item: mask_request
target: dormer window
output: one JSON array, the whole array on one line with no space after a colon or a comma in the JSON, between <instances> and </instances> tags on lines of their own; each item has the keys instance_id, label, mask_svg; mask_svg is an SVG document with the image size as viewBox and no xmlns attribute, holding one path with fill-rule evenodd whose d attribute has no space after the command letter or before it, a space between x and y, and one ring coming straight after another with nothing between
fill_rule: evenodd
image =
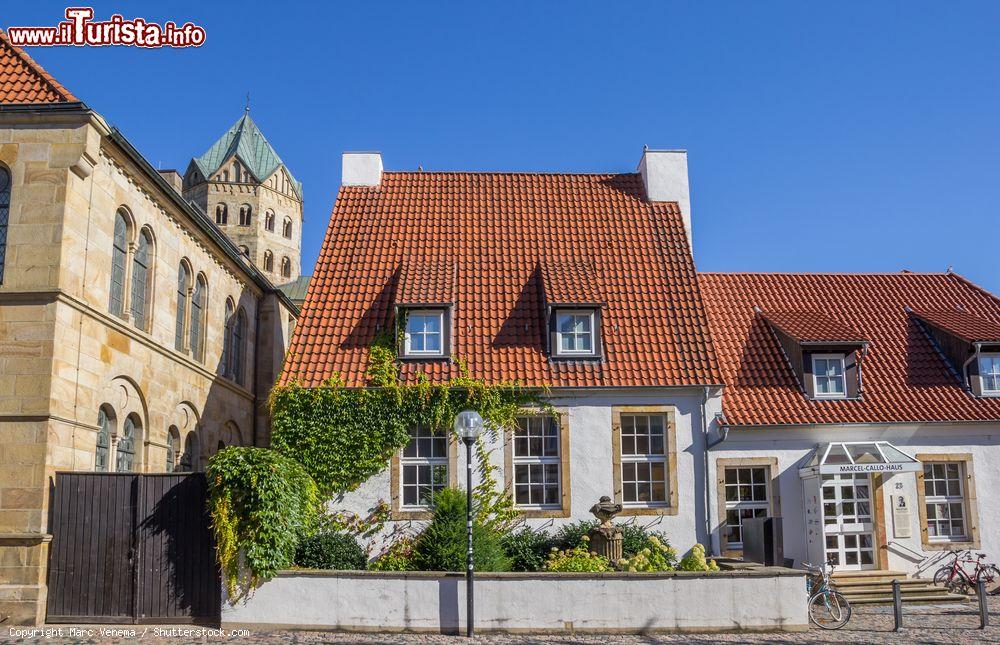
<instances>
[{"instance_id":1,"label":"dormer window","mask_svg":"<svg viewBox=\"0 0 1000 645\"><path fill-rule=\"evenodd\" d=\"M981 354L979 364L979 371L981 376L982 388L983 394L989 396L1000 396L1000 352L993 354Z\"/></svg>"},{"instance_id":2,"label":"dormer window","mask_svg":"<svg viewBox=\"0 0 1000 645\"><path fill-rule=\"evenodd\" d=\"M825 399L846 398L847 392L845 373L845 357L841 354L814 354L812 359L815 397Z\"/></svg>"},{"instance_id":3,"label":"dormer window","mask_svg":"<svg viewBox=\"0 0 1000 645\"><path fill-rule=\"evenodd\" d=\"M556 321L555 330L556 341L555 346L555 354L559 356L594 356L596 352L595 332L596 328L595 311L591 309L578 309L576 310L557 310L555 314Z\"/></svg>"},{"instance_id":4,"label":"dormer window","mask_svg":"<svg viewBox=\"0 0 1000 645\"><path fill-rule=\"evenodd\" d=\"M441 309L426 309L422 310L410 310L407 314L403 345L404 357L440 357L444 355L445 341L445 311Z\"/></svg>"}]
</instances>

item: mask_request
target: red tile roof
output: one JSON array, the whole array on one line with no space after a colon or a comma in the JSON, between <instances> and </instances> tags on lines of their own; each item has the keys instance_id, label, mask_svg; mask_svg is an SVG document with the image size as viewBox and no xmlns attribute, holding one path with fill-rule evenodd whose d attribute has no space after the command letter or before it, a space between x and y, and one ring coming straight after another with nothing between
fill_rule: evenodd
<instances>
[{"instance_id":1,"label":"red tile roof","mask_svg":"<svg viewBox=\"0 0 1000 645\"><path fill-rule=\"evenodd\" d=\"M403 305L424 304L449 304L455 301L454 288L456 272L456 264L454 260L434 261L418 261L402 262L400 270L399 282L396 295L395 304Z\"/></svg>"},{"instance_id":2,"label":"red tile roof","mask_svg":"<svg viewBox=\"0 0 1000 645\"><path fill-rule=\"evenodd\" d=\"M866 340L863 335L853 329L850 325L815 311L763 311L762 315L773 325L780 329L791 338L801 343L831 342L860 343Z\"/></svg>"},{"instance_id":3,"label":"red tile roof","mask_svg":"<svg viewBox=\"0 0 1000 645\"><path fill-rule=\"evenodd\" d=\"M80 101L60 84L19 47L12 45L4 32L0 28L0 104L29 104L77 102Z\"/></svg>"},{"instance_id":4,"label":"red tile roof","mask_svg":"<svg viewBox=\"0 0 1000 645\"><path fill-rule=\"evenodd\" d=\"M971 343L980 342L989 342L1000 343L1000 323L993 321L962 311L953 309L936 311L924 310L919 310L912 312L918 317L930 324L959 338Z\"/></svg>"},{"instance_id":5,"label":"red tile roof","mask_svg":"<svg viewBox=\"0 0 1000 645\"><path fill-rule=\"evenodd\" d=\"M563 304L603 304L604 300L598 287L598 281L593 263L583 260L563 260L543 259L540 264L541 275L546 303L554 305Z\"/></svg>"},{"instance_id":6,"label":"red tile roof","mask_svg":"<svg viewBox=\"0 0 1000 645\"><path fill-rule=\"evenodd\" d=\"M1000 420L1000 398L975 398L963 388L959 378L906 309L940 310L962 306L966 311L994 324L1000 324L1000 300L955 274L732 274L702 273L700 279L711 330L726 386L723 396L724 412L729 423L739 426L828 423L878 423L932 421ZM795 377L766 321L754 312L755 305L765 311L813 311L848 324L871 343L863 364L863 400L808 400L798 387Z\"/></svg>"},{"instance_id":7,"label":"red tile roof","mask_svg":"<svg viewBox=\"0 0 1000 645\"><path fill-rule=\"evenodd\" d=\"M292 341L282 381L297 379L312 386L338 373L352 386L364 385L368 350L376 334L389 326L401 264L456 261L453 355L464 360L473 376L492 382L518 380L527 385L572 386L659 386L721 383L680 212L675 203L647 203L639 174L565 174L384 172L381 187L341 187L318 262ZM604 359L597 361L550 361L545 352L543 297L539 263L553 257L593 263L595 285L607 303L603 315ZM404 379L421 370L436 382L458 375L457 366L444 361L402 365Z\"/></svg>"}]
</instances>

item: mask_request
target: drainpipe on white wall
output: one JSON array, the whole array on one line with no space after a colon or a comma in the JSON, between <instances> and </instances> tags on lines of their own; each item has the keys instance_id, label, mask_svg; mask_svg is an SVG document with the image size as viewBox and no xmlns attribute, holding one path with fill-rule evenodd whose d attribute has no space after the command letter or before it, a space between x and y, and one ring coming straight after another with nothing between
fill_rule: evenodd
<instances>
[{"instance_id":1,"label":"drainpipe on white wall","mask_svg":"<svg viewBox=\"0 0 1000 645\"><path fill-rule=\"evenodd\" d=\"M976 342L978 343L974 343L975 351L963 364L963 384L967 391L972 391L972 387L970 378L968 372L969 365L975 360L978 360L981 354L982 343Z\"/></svg>"}]
</instances>

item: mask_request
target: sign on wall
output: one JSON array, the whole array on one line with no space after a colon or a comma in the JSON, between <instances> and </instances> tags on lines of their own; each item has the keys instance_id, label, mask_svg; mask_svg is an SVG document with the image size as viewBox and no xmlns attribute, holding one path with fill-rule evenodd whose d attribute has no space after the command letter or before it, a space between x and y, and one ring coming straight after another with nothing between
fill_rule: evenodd
<instances>
[{"instance_id":1,"label":"sign on wall","mask_svg":"<svg viewBox=\"0 0 1000 645\"><path fill-rule=\"evenodd\" d=\"M911 518L909 506L907 498L902 495L891 495L892 506L893 528L894 537L899 538L911 538Z\"/></svg>"}]
</instances>

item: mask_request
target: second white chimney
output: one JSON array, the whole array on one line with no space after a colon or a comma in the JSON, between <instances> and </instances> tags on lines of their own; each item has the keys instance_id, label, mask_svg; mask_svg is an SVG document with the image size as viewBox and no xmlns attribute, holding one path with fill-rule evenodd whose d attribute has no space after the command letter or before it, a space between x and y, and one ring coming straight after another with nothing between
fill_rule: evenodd
<instances>
[{"instance_id":1,"label":"second white chimney","mask_svg":"<svg viewBox=\"0 0 1000 645\"><path fill-rule=\"evenodd\" d=\"M380 152L344 152L342 159L342 186L380 186L383 168Z\"/></svg>"},{"instance_id":2,"label":"second white chimney","mask_svg":"<svg viewBox=\"0 0 1000 645\"><path fill-rule=\"evenodd\" d=\"M647 200L651 202L676 202L680 209L689 244L692 244L690 201L687 159L686 150L655 150L645 149L637 170L642 178L646 193Z\"/></svg>"}]
</instances>

